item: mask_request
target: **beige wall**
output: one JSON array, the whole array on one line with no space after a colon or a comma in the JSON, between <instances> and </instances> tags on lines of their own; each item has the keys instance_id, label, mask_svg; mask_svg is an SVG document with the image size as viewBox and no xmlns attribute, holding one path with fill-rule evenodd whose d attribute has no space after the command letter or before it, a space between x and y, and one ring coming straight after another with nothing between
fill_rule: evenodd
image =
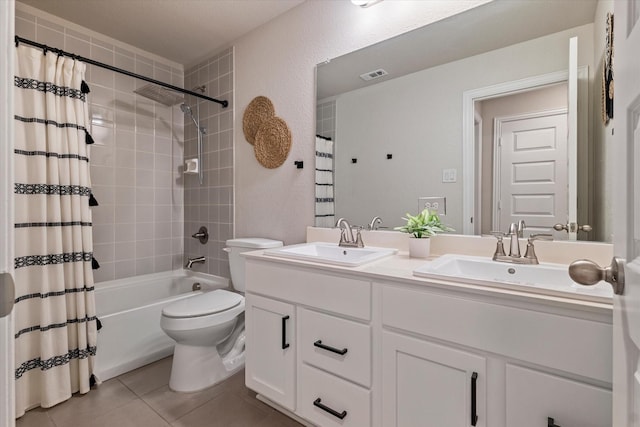
<instances>
[{"instance_id":1,"label":"beige wall","mask_svg":"<svg viewBox=\"0 0 640 427\"><path fill-rule=\"evenodd\" d=\"M606 17L607 12L613 12L614 6L612 0L601 0L598 4L594 24L594 45L596 49L595 67L593 88L594 89L592 119L594 138L594 173L592 177L596 195L594 218L594 239L600 241L613 242L613 173L614 169L612 148L613 140L613 131L616 111L613 119L605 126L602 120L601 90L604 54L605 49ZM615 66L615 52L614 54L614 68Z\"/></svg>"},{"instance_id":2,"label":"beige wall","mask_svg":"<svg viewBox=\"0 0 640 427\"><path fill-rule=\"evenodd\" d=\"M311 0L300 5L235 42L236 78L236 123L241 123L243 111L253 98L260 95L269 97L275 106L276 114L286 121L292 132L293 144L289 157L282 167L274 170L262 168L255 159L252 146L245 141L241 126L235 125L235 233L237 237L256 236L278 238L289 244L305 241L305 227L314 224L314 166L315 104L315 65L327 59L341 55L449 16L485 2L486 1L385 1L366 9L356 7L347 1L327 0L317 1ZM294 160L304 160L305 169L295 169Z\"/></svg>"}]
</instances>

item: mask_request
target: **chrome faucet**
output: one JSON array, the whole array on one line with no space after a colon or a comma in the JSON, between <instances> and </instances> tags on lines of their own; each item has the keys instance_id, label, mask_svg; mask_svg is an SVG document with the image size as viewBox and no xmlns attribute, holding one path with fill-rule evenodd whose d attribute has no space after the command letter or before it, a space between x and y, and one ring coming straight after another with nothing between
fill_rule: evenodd
<instances>
[{"instance_id":1,"label":"chrome faucet","mask_svg":"<svg viewBox=\"0 0 640 427\"><path fill-rule=\"evenodd\" d=\"M199 256L201 257L189 258L188 258L185 268L190 269L191 269L194 263L199 263L204 264L206 260L204 256Z\"/></svg>"},{"instance_id":2,"label":"chrome faucet","mask_svg":"<svg viewBox=\"0 0 640 427\"><path fill-rule=\"evenodd\" d=\"M362 240L361 233L362 227L354 226L352 227L349 223L345 218L340 218L336 223L336 227L340 228L341 232L339 246L344 247L356 247L361 248L365 246ZM357 234L354 239L353 230L355 227Z\"/></svg>"},{"instance_id":3,"label":"chrome faucet","mask_svg":"<svg viewBox=\"0 0 640 427\"><path fill-rule=\"evenodd\" d=\"M519 222L510 224L509 231L506 235L510 236L510 247L509 256L504 253L503 239L506 233L500 232L491 232L498 240L495 253L492 258L494 261L518 264L539 264L535 251L533 242L536 240L553 240L552 234L533 234L528 237L526 252L523 258L521 255L518 238L525 228L524 220L520 220Z\"/></svg>"},{"instance_id":4,"label":"chrome faucet","mask_svg":"<svg viewBox=\"0 0 640 427\"><path fill-rule=\"evenodd\" d=\"M379 216L375 216L371 221L368 227L369 230L377 230L382 222L382 220Z\"/></svg>"},{"instance_id":5,"label":"chrome faucet","mask_svg":"<svg viewBox=\"0 0 640 427\"><path fill-rule=\"evenodd\" d=\"M510 242L510 246L509 257L520 258L521 256L519 244L519 228L517 223L511 223L509 229Z\"/></svg>"}]
</instances>

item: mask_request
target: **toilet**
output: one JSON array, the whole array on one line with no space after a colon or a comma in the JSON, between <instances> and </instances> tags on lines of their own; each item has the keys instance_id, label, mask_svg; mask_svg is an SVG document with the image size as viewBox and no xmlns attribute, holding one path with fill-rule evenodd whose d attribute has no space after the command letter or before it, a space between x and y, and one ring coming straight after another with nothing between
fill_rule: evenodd
<instances>
[{"instance_id":1,"label":"toilet","mask_svg":"<svg viewBox=\"0 0 640 427\"><path fill-rule=\"evenodd\" d=\"M261 238L240 238L227 240L224 250L228 253L232 285L236 292L221 289L205 292L170 304L163 308L161 318L161 327L166 334L176 341L169 384L172 390L180 392L195 392L212 386L232 375L244 366L244 317L245 263L241 253L254 250L280 247L284 244L280 241Z\"/></svg>"}]
</instances>

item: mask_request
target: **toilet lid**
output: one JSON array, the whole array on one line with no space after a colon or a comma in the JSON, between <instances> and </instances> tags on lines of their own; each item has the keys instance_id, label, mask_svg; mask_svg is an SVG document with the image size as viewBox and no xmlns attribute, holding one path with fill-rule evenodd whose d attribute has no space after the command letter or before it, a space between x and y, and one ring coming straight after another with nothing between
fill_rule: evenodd
<instances>
[{"instance_id":1,"label":"toilet lid","mask_svg":"<svg viewBox=\"0 0 640 427\"><path fill-rule=\"evenodd\" d=\"M207 292L180 300L170 304L163 308L162 313L164 316L174 318L183 318L204 316L226 311L239 305L243 298L241 295L224 290L214 290L216 291Z\"/></svg>"}]
</instances>

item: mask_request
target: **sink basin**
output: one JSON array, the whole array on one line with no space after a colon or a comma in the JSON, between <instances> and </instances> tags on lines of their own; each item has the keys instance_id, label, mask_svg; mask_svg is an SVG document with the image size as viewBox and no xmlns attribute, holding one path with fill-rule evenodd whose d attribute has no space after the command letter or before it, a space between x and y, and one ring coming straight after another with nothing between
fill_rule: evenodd
<instances>
[{"instance_id":1,"label":"sink basin","mask_svg":"<svg viewBox=\"0 0 640 427\"><path fill-rule=\"evenodd\" d=\"M265 250L264 254L270 256L322 263L327 264L352 267L358 266L395 254L398 250L389 248L368 247L360 248L353 248L339 247L336 243L315 242L303 244L287 246L280 248Z\"/></svg>"},{"instance_id":2,"label":"sink basin","mask_svg":"<svg viewBox=\"0 0 640 427\"><path fill-rule=\"evenodd\" d=\"M568 273L568 266L559 264L543 263L536 265L520 265L497 262L488 257L482 257L447 254L414 270L414 276L436 279L454 280L463 283L497 287L522 291L574 298L589 301L610 303L613 295L612 289L609 284L601 282L593 286L583 286L573 282Z\"/></svg>"}]
</instances>

